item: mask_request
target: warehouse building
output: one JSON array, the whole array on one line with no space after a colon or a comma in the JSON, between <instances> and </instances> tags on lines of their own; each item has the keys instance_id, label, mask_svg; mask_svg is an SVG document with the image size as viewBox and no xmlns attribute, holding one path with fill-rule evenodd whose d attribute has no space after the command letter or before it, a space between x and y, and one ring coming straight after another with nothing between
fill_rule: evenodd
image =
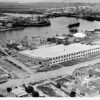
<instances>
[{"instance_id":1,"label":"warehouse building","mask_svg":"<svg viewBox=\"0 0 100 100\"><path fill-rule=\"evenodd\" d=\"M20 53L19 56L23 57L32 62L35 64L39 64L43 66L49 66L59 63L71 60L76 59L82 58L87 56L96 54L100 53L100 46L98 45L88 45L77 43L73 43L75 44L66 45L62 45L64 44L49 47L41 48L33 50L29 50L18 52Z\"/></svg>"},{"instance_id":2,"label":"warehouse building","mask_svg":"<svg viewBox=\"0 0 100 100\"><path fill-rule=\"evenodd\" d=\"M73 36L79 38L83 38L87 37L87 35L83 33L77 33L73 34Z\"/></svg>"}]
</instances>

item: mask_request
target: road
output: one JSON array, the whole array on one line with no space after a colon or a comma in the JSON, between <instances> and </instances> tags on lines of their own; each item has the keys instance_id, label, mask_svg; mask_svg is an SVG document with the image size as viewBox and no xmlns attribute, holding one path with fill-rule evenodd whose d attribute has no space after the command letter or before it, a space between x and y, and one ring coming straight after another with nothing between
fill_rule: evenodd
<instances>
[{"instance_id":1,"label":"road","mask_svg":"<svg viewBox=\"0 0 100 100\"><path fill-rule=\"evenodd\" d=\"M24 64L19 61L18 61L15 59L11 57L7 57L4 59L6 59L11 62L15 64L20 67L26 71L30 74L34 73L30 70L32 69L27 68Z\"/></svg>"},{"instance_id":2,"label":"road","mask_svg":"<svg viewBox=\"0 0 100 100\"><path fill-rule=\"evenodd\" d=\"M69 66L65 67L61 68L62 69L47 72L35 73L34 72L31 76L24 79L16 79L10 80L7 82L3 84L0 84L0 89L4 89L4 88L8 87L12 86L11 87L16 85L20 85L24 83L35 82L42 80L49 79L50 78L54 78L61 75L63 76L64 74L64 76L68 74L72 74L72 73L76 68L80 68L81 67L95 64L100 62L100 58L93 60L86 62L85 62L78 64L68 67Z\"/></svg>"}]
</instances>

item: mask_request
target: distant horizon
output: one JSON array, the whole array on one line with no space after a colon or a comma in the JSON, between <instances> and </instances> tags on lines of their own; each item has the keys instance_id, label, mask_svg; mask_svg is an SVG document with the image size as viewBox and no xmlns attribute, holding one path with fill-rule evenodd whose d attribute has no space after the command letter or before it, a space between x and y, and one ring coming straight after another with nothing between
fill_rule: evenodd
<instances>
[{"instance_id":1,"label":"distant horizon","mask_svg":"<svg viewBox=\"0 0 100 100\"><path fill-rule=\"evenodd\" d=\"M38 3L49 2L53 2L57 3L55 2L60 3L100 3L100 0L49 0L51 1L47 0L0 0L0 2L10 2L8 3L12 2L13 4L13 2L18 3Z\"/></svg>"},{"instance_id":2,"label":"distant horizon","mask_svg":"<svg viewBox=\"0 0 100 100\"><path fill-rule=\"evenodd\" d=\"M11 2L6 2L0 1L0 3L10 3L23 4L33 4L37 3L35 4L40 3L64 3L68 4L73 3L88 3L86 4L91 3L91 4L94 3L92 4L98 3L99 5L100 2L48 2L50 1L44 2L19 2L15 1Z\"/></svg>"}]
</instances>

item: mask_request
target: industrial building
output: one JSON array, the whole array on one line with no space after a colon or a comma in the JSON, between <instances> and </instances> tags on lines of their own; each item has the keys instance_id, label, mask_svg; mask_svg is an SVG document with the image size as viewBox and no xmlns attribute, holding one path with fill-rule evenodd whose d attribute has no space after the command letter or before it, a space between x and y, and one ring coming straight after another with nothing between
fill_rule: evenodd
<instances>
[{"instance_id":1,"label":"industrial building","mask_svg":"<svg viewBox=\"0 0 100 100\"><path fill-rule=\"evenodd\" d=\"M66 45L62 45L64 44L54 46L41 48L33 50L28 50L19 52L19 56L26 58L27 60L33 62L35 64L40 64L40 65L48 67L55 64L71 60L76 59L83 58L87 56L96 54L100 53L100 46L98 45L89 45L77 43L73 43L75 44Z\"/></svg>"},{"instance_id":2,"label":"industrial building","mask_svg":"<svg viewBox=\"0 0 100 100\"><path fill-rule=\"evenodd\" d=\"M83 38L87 37L87 35L83 33L77 33L73 34L73 36L79 38Z\"/></svg>"},{"instance_id":3,"label":"industrial building","mask_svg":"<svg viewBox=\"0 0 100 100\"><path fill-rule=\"evenodd\" d=\"M38 36L37 37L33 37L30 39L29 40L29 45L33 47L36 47L37 49L37 47L47 43L47 38Z\"/></svg>"},{"instance_id":4,"label":"industrial building","mask_svg":"<svg viewBox=\"0 0 100 100\"><path fill-rule=\"evenodd\" d=\"M14 97L28 97L28 93L23 89L25 88L19 87L15 88L10 92L10 96L11 95Z\"/></svg>"}]
</instances>

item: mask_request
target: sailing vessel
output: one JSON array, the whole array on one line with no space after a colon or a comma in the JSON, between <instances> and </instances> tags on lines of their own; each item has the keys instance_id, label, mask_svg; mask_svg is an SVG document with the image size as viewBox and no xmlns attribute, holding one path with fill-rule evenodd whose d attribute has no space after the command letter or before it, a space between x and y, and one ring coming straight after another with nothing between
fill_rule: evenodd
<instances>
[{"instance_id":1,"label":"sailing vessel","mask_svg":"<svg viewBox=\"0 0 100 100\"><path fill-rule=\"evenodd\" d=\"M78 18L77 21L74 23L68 25L68 28L77 27L81 26L80 25L79 21L78 23Z\"/></svg>"},{"instance_id":2,"label":"sailing vessel","mask_svg":"<svg viewBox=\"0 0 100 100\"><path fill-rule=\"evenodd\" d=\"M70 32L74 33L78 32L77 26L78 28L80 25L80 23L79 23L77 18L77 22L70 24L68 26Z\"/></svg>"},{"instance_id":3,"label":"sailing vessel","mask_svg":"<svg viewBox=\"0 0 100 100\"><path fill-rule=\"evenodd\" d=\"M77 33L78 31L79 30L75 28L72 28L68 30L73 33Z\"/></svg>"},{"instance_id":4,"label":"sailing vessel","mask_svg":"<svg viewBox=\"0 0 100 100\"><path fill-rule=\"evenodd\" d=\"M68 27L70 28L75 27L79 27L80 25L80 23L78 21L77 23L69 24Z\"/></svg>"}]
</instances>

